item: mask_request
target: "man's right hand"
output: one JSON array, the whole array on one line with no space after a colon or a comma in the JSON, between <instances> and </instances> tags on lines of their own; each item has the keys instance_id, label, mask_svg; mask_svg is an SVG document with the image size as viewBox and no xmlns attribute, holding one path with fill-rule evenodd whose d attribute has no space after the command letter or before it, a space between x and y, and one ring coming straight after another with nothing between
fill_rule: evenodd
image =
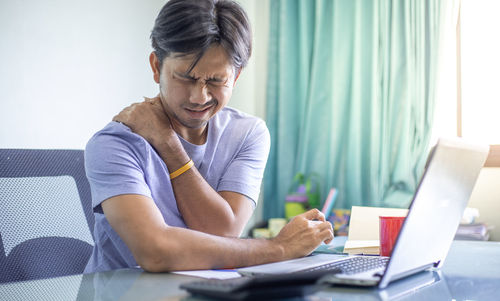
<instances>
[{"instance_id":1,"label":"man's right hand","mask_svg":"<svg viewBox=\"0 0 500 301\"><path fill-rule=\"evenodd\" d=\"M308 255L322 242L329 243L333 238L333 229L331 223L325 220L324 215L317 209L312 209L302 214L295 216L279 233L272 241L277 243L284 251L284 259L291 259Z\"/></svg>"}]
</instances>

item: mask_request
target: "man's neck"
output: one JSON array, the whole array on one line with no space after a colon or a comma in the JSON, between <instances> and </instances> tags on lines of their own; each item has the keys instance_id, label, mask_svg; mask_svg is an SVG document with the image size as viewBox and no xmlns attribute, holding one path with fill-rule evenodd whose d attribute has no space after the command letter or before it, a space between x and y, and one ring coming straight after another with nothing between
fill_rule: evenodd
<instances>
[{"instance_id":1,"label":"man's neck","mask_svg":"<svg viewBox=\"0 0 500 301\"><path fill-rule=\"evenodd\" d=\"M200 128L194 129L187 128L183 126L178 126L180 125L177 124L173 125L174 131L179 135L185 140L193 144L197 145L201 145L205 143L207 139L208 125L208 124Z\"/></svg>"}]
</instances>

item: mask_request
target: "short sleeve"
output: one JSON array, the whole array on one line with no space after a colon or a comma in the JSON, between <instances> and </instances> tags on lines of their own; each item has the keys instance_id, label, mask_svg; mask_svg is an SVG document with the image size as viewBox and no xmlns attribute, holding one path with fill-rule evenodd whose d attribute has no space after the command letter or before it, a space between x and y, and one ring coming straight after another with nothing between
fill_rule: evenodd
<instances>
[{"instance_id":1,"label":"short sleeve","mask_svg":"<svg viewBox=\"0 0 500 301\"><path fill-rule=\"evenodd\" d=\"M234 191L245 195L254 201L256 205L259 196L261 184L270 148L270 135L267 127L263 121L259 119L255 126L247 136L241 148L234 158L229 164L226 171L220 180L217 191Z\"/></svg>"},{"instance_id":2,"label":"short sleeve","mask_svg":"<svg viewBox=\"0 0 500 301\"><path fill-rule=\"evenodd\" d=\"M151 193L150 189L146 183L142 166L141 149L144 145L137 136L129 131L121 130L124 132L99 132L88 142L85 151L85 165L87 177L91 186L92 202L93 208L98 207L104 200L118 195L127 194L138 194L151 197Z\"/></svg>"}]
</instances>

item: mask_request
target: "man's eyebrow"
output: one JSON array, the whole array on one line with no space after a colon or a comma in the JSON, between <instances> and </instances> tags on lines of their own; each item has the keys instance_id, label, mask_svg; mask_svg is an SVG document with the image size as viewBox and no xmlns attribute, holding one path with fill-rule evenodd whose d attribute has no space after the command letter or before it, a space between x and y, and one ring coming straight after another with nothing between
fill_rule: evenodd
<instances>
[{"instance_id":1,"label":"man's eyebrow","mask_svg":"<svg viewBox=\"0 0 500 301\"><path fill-rule=\"evenodd\" d=\"M192 80L199 80L199 78L197 78L187 73L174 71L175 74L180 77ZM227 78L222 78L215 76L208 78L204 81L218 82L220 83L228 81L227 80Z\"/></svg>"},{"instance_id":2,"label":"man's eyebrow","mask_svg":"<svg viewBox=\"0 0 500 301\"><path fill-rule=\"evenodd\" d=\"M221 82L225 82L227 79L216 77L209 77L211 78L207 78L206 81Z\"/></svg>"},{"instance_id":3,"label":"man's eyebrow","mask_svg":"<svg viewBox=\"0 0 500 301\"><path fill-rule=\"evenodd\" d=\"M200 78L196 78L191 75L187 73L183 73L175 71L173 72L178 76L188 79L194 80L198 80Z\"/></svg>"}]
</instances>

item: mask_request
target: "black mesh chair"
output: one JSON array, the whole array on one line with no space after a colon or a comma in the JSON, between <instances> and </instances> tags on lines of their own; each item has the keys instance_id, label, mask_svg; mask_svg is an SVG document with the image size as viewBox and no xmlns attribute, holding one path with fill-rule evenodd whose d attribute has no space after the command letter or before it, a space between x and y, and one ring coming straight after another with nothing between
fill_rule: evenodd
<instances>
[{"instance_id":1,"label":"black mesh chair","mask_svg":"<svg viewBox=\"0 0 500 301\"><path fill-rule=\"evenodd\" d=\"M92 235L94 222L89 184L85 175L83 150L0 149L0 283L24 280L46 278L82 273L91 253L94 242Z\"/></svg>"}]
</instances>

